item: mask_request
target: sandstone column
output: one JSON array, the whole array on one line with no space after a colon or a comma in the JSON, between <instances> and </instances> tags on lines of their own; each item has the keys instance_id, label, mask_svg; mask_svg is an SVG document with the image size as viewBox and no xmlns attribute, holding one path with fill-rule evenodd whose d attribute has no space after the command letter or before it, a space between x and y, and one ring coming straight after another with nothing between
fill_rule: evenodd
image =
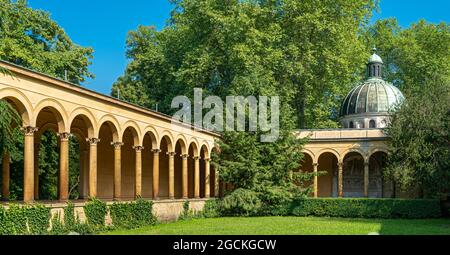
<instances>
[{"instance_id":1,"label":"sandstone column","mask_svg":"<svg viewBox=\"0 0 450 255\"><path fill-rule=\"evenodd\" d=\"M318 175L317 177L318 171L318 163L314 163L313 165L314 177L314 182L313 186L314 190L314 198L317 198L318 196Z\"/></svg>"},{"instance_id":2,"label":"sandstone column","mask_svg":"<svg viewBox=\"0 0 450 255\"><path fill-rule=\"evenodd\" d=\"M208 158L206 159L205 160L205 198L210 198L210 159Z\"/></svg>"},{"instance_id":3,"label":"sandstone column","mask_svg":"<svg viewBox=\"0 0 450 255\"><path fill-rule=\"evenodd\" d=\"M97 196L97 145L100 141L100 139L96 138L87 138L87 143L88 141L90 149L89 160L89 195L92 199L93 198Z\"/></svg>"},{"instance_id":4,"label":"sandstone column","mask_svg":"<svg viewBox=\"0 0 450 255\"><path fill-rule=\"evenodd\" d=\"M35 138L34 149L34 198L35 200L39 199L39 152L40 148L39 137L37 137Z\"/></svg>"},{"instance_id":5,"label":"sandstone column","mask_svg":"<svg viewBox=\"0 0 450 255\"><path fill-rule=\"evenodd\" d=\"M114 200L120 200L121 196L121 148L124 144L121 142L111 142L111 145L114 146L114 187L113 185L114 193Z\"/></svg>"},{"instance_id":6,"label":"sandstone column","mask_svg":"<svg viewBox=\"0 0 450 255\"><path fill-rule=\"evenodd\" d=\"M369 162L364 162L364 196L367 197L369 196Z\"/></svg>"},{"instance_id":7,"label":"sandstone column","mask_svg":"<svg viewBox=\"0 0 450 255\"><path fill-rule=\"evenodd\" d=\"M34 127L29 126L27 127L23 127L22 130L24 133L24 188L23 195L25 203L30 203L34 201L34 134L38 129Z\"/></svg>"},{"instance_id":8,"label":"sandstone column","mask_svg":"<svg viewBox=\"0 0 450 255\"><path fill-rule=\"evenodd\" d=\"M189 155L187 154L183 154L185 155L181 155L182 159L182 197L183 199L187 199L188 197L188 157Z\"/></svg>"},{"instance_id":9,"label":"sandstone column","mask_svg":"<svg viewBox=\"0 0 450 255\"><path fill-rule=\"evenodd\" d=\"M135 197L136 199L141 197L142 195L142 150L144 150L144 147L142 146L136 146L132 147L134 148L136 152L135 157L136 157L135 164Z\"/></svg>"},{"instance_id":10,"label":"sandstone column","mask_svg":"<svg viewBox=\"0 0 450 255\"><path fill-rule=\"evenodd\" d=\"M60 158L59 181L59 200L62 201L67 201L69 197L69 142L70 134L68 133L60 133L58 135L60 139Z\"/></svg>"},{"instance_id":11,"label":"sandstone column","mask_svg":"<svg viewBox=\"0 0 450 255\"><path fill-rule=\"evenodd\" d=\"M342 198L343 196L343 163L341 162L339 163L338 164L338 196Z\"/></svg>"},{"instance_id":12,"label":"sandstone column","mask_svg":"<svg viewBox=\"0 0 450 255\"><path fill-rule=\"evenodd\" d=\"M2 199L6 201L9 200L10 190L10 156L8 152L5 152L2 159L2 166L3 170L2 175Z\"/></svg>"},{"instance_id":13,"label":"sandstone column","mask_svg":"<svg viewBox=\"0 0 450 255\"><path fill-rule=\"evenodd\" d=\"M169 156L169 199L174 199L174 157L176 153L174 152L169 152L167 153Z\"/></svg>"},{"instance_id":14,"label":"sandstone column","mask_svg":"<svg viewBox=\"0 0 450 255\"><path fill-rule=\"evenodd\" d=\"M195 166L194 179L194 198L200 198L200 170L199 161L200 157L196 156L197 157L194 157Z\"/></svg>"},{"instance_id":15,"label":"sandstone column","mask_svg":"<svg viewBox=\"0 0 450 255\"><path fill-rule=\"evenodd\" d=\"M152 149L153 155L153 179L152 177L153 185L153 199L159 199L159 153L162 151L159 149L154 149L153 151Z\"/></svg>"}]
</instances>

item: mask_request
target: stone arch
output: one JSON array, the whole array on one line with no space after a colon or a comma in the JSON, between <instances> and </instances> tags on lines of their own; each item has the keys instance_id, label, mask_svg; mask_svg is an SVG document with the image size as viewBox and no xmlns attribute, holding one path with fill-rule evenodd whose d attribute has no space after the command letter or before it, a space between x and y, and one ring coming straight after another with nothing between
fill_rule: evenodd
<instances>
[{"instance_id":1,"label":"stone arch","mask_svg":"<svg viewBox=\"0 0 450 255\"><path fill-rule=\"evenodd\" d=\"M183 154L187 154L188 152L188 145L186 137L182 134L179 134L176 139L176 143L180 142L181 149L181 153Z\"/></svg>"},{"instance_id":2,"label":"stone arch","mask_svg":"<svg viewBox=\"0 0 450 255\"><path fill-rule=\"evenodd\" d=\"M172 133L170 131L164 130L161 134L160 143L159 141L159 146L161 146L161 143L163 139L164 139L167 144L168 150L168 152L173 152L174 150L174 137Z\"/></svg>"},{"instance_id":3,"label":"stone arch","mask_svg":"<svg viewBox=\"0 0 450 255\"><path fill-rule=\"evenodd\" d=\"M0 89L0 99L4 99L8 101L10 101L17 107L16 111L17 110L22 119L22 125L25 126L31 125L31 121L33 112L33 108L31 103L27 97L20 91L15 89L10 88Z\"/></svg>"},{"instance_id":4,"label":"stone arch","mask_svg":"<svg viewBox=\"0 0 450 255\"><path fill-rule=\"evenodd\" d=\"M305 155L306 154L312 158L313 162L317 162L317 157L316 159L315 155L311 150L307 149L304 148L302 151Z\"/></svg>"},{"instance_id":5,"label":"stone arch","mask_svg":"<svg viewBox=\"0 0 450 255\"><path fill-rule=\"evenodd\" d=\"M336 197L338 194L338 178L337 180L338 172L338 163L340 159L339 154L334 150L329 149L325 149L318 153L316 159L317 167L319 172L324 173L323 175L318 176L317 181L318 179L317 187L318 185L318 197Z\"/></svg>"},{"instance_id":6,"label":"stone arch","mask_svg":"<svg viewBox=\"0 0 450 255\"><path fill-rule=\"evenodd\" d=\"M374 148L370 150L369 151L367 155L367 156L369 160L371 156L378 152L382 152L387 154L388 155L390 154L387 148Z\"/></svg>"},{"instance_id":7,"label":"stone arch","mask_svg":"<svg viewBox=\"0 0 450 255\"><path fill-rule=\"evenodd\" d=\"M99 134L101 128L103 124L107 124L110 128L113 134L113 141L118 142L122 141L121 140L120 132L120 127L119 123L115 117L111 115L107 114L100 118L99 122L98 120L98 125L96 129L95 128L94 136L98 138Z\"/></svg>"},{"instance_id":8,"label":"stone arch","mask_svg":"<svg viewBox=\"0 0 450 255\"><path fill-rule=\"evenodd\" d=\"M206 159L210 159L211 155L212 148L211 150L207 142L205 140L200 147L200 151L204 153L204 158Z\"/></svg>"},{"instance_id":9,"label":"stone arch","mask_svg":"<svg viewBox=\"0 0 450 255\"><path fill-rule=\"evenodd\" d=\"M190 155L195 157L200 156L200 151L201 147L200 149L198 141L196 138L191 138L189 142L188 147L189 149L192 145L193 151L193 155Z\"/></svg>"},{"instance_id":10,"label":"stone arch","mask_svg":"<svg viewBox=\"0 0 450 255\"><path fill-rule=\"evenodd\" d=\"M133 135L134 142L134 146L138 146L141 145L141 142L143 139L141 135L140 129L136 122L130 120L126 122L125 123L122 127L121 130L122 134L121 132L120 136L122 140L127 129L130 129Z\"/></svg>"},{"instance_id":11,"label":"stone arch","mask_svg":"<svg viewBox=\"0 0 450 255\"><path fill-rule=\"evenodd\" d=\"M341 162L344 160L347 155L353 152L360 154L364 160L365 161L367 161L368 160L367 153L366 153L362 150L358 148L351 148L349 149L348 149L342 153L342 157Z\"/></svg>"},{"instance_id":12,"label":"stone arch","mask_svg":"<svg viewBox=\"0 0 450 255\"><path fill-rule=\"evenodd\" d=\"M95 131L97 128L97 124L94 116L89 109L82 107L78 107L71 112L68 123L69 127L71 127L73 123L74 120L79 117L83 120L87 128L88 136L89 137L94 137L95 133Z\"/></svg>"},{"instance_id":13,"label":"stone arch","mask_svg":"<svg viewBox=\"0 0 450 255\"><path fill-rule=\"evenodd\" d=\"M364 197L364 173L365 163L367 162L366 155L364 152L357 148L349 148L343 155L343 193L344 197Z\"/></svg>"},{"instance_id":14,"label":"stone arch","mask_svg":"<svg viewBox=\"0 0 450 255\"><path fill-rule=\"evenodd\" d=\"M47 108L52 112L56 119L58 127L58 132L62 133L63 132L70 132L70 129L67 124L68 123L67 119L68 119L66 110L64 108L61 103L60 103L56 100L49 98L42 100L39 102L34 110L34 118L31 124L32 126L36 126L37 128L37 123L39 115L42 111L43 109Z\"/></svg>"},{"instance_id":15,"label":"stone arch","mask_svg":"<svg viewBox=\"0 0 450 255\"><path fill-rule=\"evenodd\" d=\"M338 160L338 162L342 162L342 159L340 154L337 150L330 148L326 148L321 150L317 153L316 157L317 155L317 160L319 159L321 155L328 152L329 153L333 154Z\"/></svg>"},{"instance_id":16,"label":"stone arch","mask_svg":"<svg viewBox=\"0 0 450 255\"><path fill-rule=\"evenodd\" d=\"M155 128L151 126L147 126L144 130L142 134L142 139L141 144L145 143L144 142L145 137L148 133L149 137L150 135L152 147L151 149L158 149L159 147L160 137L159 139L158 133Z\"/></svg>"}]
</instances>

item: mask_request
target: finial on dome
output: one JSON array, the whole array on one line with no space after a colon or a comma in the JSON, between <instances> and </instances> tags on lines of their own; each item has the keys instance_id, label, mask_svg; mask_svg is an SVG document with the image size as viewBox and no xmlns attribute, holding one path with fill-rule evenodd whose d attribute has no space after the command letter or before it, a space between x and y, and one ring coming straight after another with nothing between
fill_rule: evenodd
<instances>
[{"instance_id":1,"label":"finial on dome","mask_svg":"<svg viewBox=\"0 0 450 255\"><path fill-rule=\"evenodd\" d=\"M377 48L374 46L372 49L372 53L375 54L377 53Z\"/></svg>"}]
</instances>

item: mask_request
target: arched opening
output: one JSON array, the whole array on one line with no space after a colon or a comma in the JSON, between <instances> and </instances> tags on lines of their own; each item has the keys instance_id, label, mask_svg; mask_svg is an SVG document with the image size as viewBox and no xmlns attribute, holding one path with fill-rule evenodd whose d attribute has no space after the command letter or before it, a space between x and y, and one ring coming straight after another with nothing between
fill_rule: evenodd
<instances>
[{"instance_id":1,"label":"arched opening","mask_svg":"<svg viewBox=\"0 0 450 255\"><path fill-rule=\"evenodd\" d=\"M384 197L388 198L393 197L393 191L392 182L384 180L383 175L383 170L387 164L387 158L388 156L386 152L379 151L372 154L369 159L369 197L383 198Z\"/></svg>"},{"instance_id":2,"label":"arched opening","mask_svg":"<svg viewBox=\"0 0 450 255\"><path fill-rule=\"evenodd\" d=\"M337 182L337 175L338 167L337 169L338 158L332 152L326 152L319 155L318 162L318 172L324 172L324 174L318 177L318 197L338 197Z\"/></svg>"},{"instance_id":3,"label":"arched opening","mask_svg":"<svg viewBox=\"0 0 450 255\"><path fill-rule=\"evenodd\" d=\"M70 124L70 133L74 136L71 136L70 141L69 153L70 157L69 162L69 199L84 199L88 198L89 190L89 147L85 140L90 137L89 136L93 134L93 126L89 118L83 115L77 115Z\"/></svg>"},{"instance_id":4,"label":"arched opening","mask_svg":"<svg viewBox=\"0 0 450 255\"><path fill-rule=\"evenodd\" d=\"M0 184L1 186L1 199L6 201L13 200L23 200L23 178L24 170L23 166L24 136L20 129L21 126L28 126L30 122L29 112L23 103L18 98L11 97L0 98L10 104L19 115L21 118L21 123L12 126L13 130L12 131L13 134L11 142L13 151L7 151L6 149L4 154L0 156L1 160L0 165L1 165L2 173L0 176L1 180Z\"/></svg>"},{"instance_id":5,"label":"arched opening","mask_svg":"<svg viewBox=\"0 0 450 255\"><path fill-rule=\"evenodd\" d=\"M299 171L305 173L311 173L314 171L313 166L313 158L307 153L303 153L304 156L303 157ZM304 188L311 187L312 187L313 183L313 181L311 178L311 180L303 184L304 186ZM311 193L307 195L312 196L313 196L313 189L311 189ZM300 183L296 183L296 185L300 185Z\"/></svg>"},{"instance_id":6,"label":"arched opening","mask_svg":"<svg viewBox=\"0 0 450 255\"><path fill-rule=\"evenodd\" d=\"M197 145L195 143L191 143L188 150L189 157L188 158L188 197L190 198L194 198L195 196L195 158L199 156L198 151Z\"/></svg>"},{"instance_id":7,"label":"arched opening","mask_svg":"<svg viewBox=\"0 0 450 255\"><path fill-rule=\"evenodd\" d=\"M52 107L44 107L39 112L36 118L36 126L40 129L35 133L34 142L34 200L57 200L61 196L60 177L60 149L61 141L58 134L65 131L60 111ZM74 154L74 160L79 160L79 154L78 156ZM74 174L79 176L79 172ZM69 177L70 175L70 168L69 170Z\"/></svg>"},{"instance_id":8,"label":"arched opening","mask_svg":"<svg viewBox=\"0 0 450 255\"><path fill-rule=\"evenodd\" d=\"M169 198L169 157L168 153L173 152L172 143L171 139L167 136L164 136L161 141L160 145L160 149L161 151L159 154L159 168L160 166L159 173L159 197L162 198Z\"/></svg>"},{"instance_id":9,"label":"arched opening","mask_svg":"<svg viewBox=\"0 0 450 255\"><path fill-rule=\"evenodd\" d=\"M143 145L145 149L142 155L142 197L149 199L153 197L153 161L154 153L151 151L157 149L156 144L156 137L151 132L147 132L144 136Z\"/></svg>"},{"instance_id":10,"label":"arched opening","mask_svg":"<svg viewBox=\"0 0 450 255\"><path fill-rule=\"evenodd\" d=\"M376 128L376 124L375 120L370 120L369 123L369 128Z\"/></svg>"},{"instance_id":11,"label":"arched opening","mask_svg":"<svg viewBox=\"0 0 450 255\"><path fill-rule=\"evenodd\" d=\"M350 121L349 124L349 128L354 128L354 124L353 121Z\"/></svg>"},{"instance_id":12,"label":"arched opening","mask_svg":"<svg viewBox=\"0 0 450 255\"><path fill-rule=\"evenodd\" d=\"M175 198L182 198L183 183L182 162L183 161L182 157L186 152L186 147L185 142L181 139L179 139L176 144L175 148L174 169L174 193Z\"/></svg>"},{"instance_id":13,"label":"arched opening","mask_svg":"<svg viewBox=\"0 0 450 255\"><path fill-rule=\"evenodd\" d=\"M107 121L100 125L99 133L99 137L100 141L97 146L97 194L98 198L105 199L114 199L114 146L110 143L118 141L118 130L114 124L109 121Z\"/></svg>"},{"instance_id":14,"label":"arched opening","mask_svg":"<svg viewBox=\"0 0 450 255\"><path fill-rule=\"evenodd\" d=\"M343 187L344 197L364 197L364 158L360 153L356 152L351 152L346 154L344 158L343 164Z\"/></svg>"},{"instance_id":15,"label":"arched opening","mask_svg":"<svg viewBox=\"0 0 450 255\"><path fill-rule=\"evenodd\" d=\"M136 150L135 146L138 146L139 144L137 132L133 127L129 127L125 129L123 134L122 141L123 145L121 149L121 195L123 199L134 199L135 195L136 179Z\"/></svg>"}]
</instances>

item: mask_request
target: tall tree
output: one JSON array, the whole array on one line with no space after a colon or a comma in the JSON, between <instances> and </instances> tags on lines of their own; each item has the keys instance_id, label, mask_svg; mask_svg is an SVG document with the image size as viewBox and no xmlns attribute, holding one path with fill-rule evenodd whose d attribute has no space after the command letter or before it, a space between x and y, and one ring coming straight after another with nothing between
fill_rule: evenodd
<instances>
[{"instance_id":1,"label":"tall tree","mask_svg":"<svg viewBox=\"0 0 450 255\"><path fill-rule=\"evenodd\" d=\"M57 77L79 84L88 78L95 77L88 70L93 51L92 49L79 46L73 43L61 27L51 19L48 13L28 7L26 0L0 0L0 59ZM0 101L0 152L7 151L11 154L11 199L20 198L22 193L23 151L23 138L18 129L22 124L20 120L16 120L17 114L14 109L5 101ZM45 167L47 162L58 162L58 153L52 153L45 155L48 161L42 162L43 166L42 171L43 176L51 175L57 166ZM47 136L42 146L43 151L51 151L53 145L52 141L57 138L51 139ZM45 186L42 191L50 198L54 198L54 192ZM71 157L78 157L75 150L70 149ZM5 75L10 75L7 70L1 69L0 74ZM56 187L57 183L53 178L53 182L45 183ZM72 177L70 183L74 182Z\"/></svg>"},{"instance_id":2,"label":"tall tree","mask_svg":"<svg viewBox=\"0 0 450 255\"><path fill-rule=\"evenodd\" d=\"M419 193L422 197L439 197L443 194L447 194L450 190L450 87L442 83L442 80L430 81L422 87L422 92L409 97L398 111L393 114L391 122L389 126L386 130L387 135L390 137L389 146L391 152L389 158L389 165L385 173L387 177L393 180L403 190L409 190L418 189Z\"/></svg>"}]
</instances>

